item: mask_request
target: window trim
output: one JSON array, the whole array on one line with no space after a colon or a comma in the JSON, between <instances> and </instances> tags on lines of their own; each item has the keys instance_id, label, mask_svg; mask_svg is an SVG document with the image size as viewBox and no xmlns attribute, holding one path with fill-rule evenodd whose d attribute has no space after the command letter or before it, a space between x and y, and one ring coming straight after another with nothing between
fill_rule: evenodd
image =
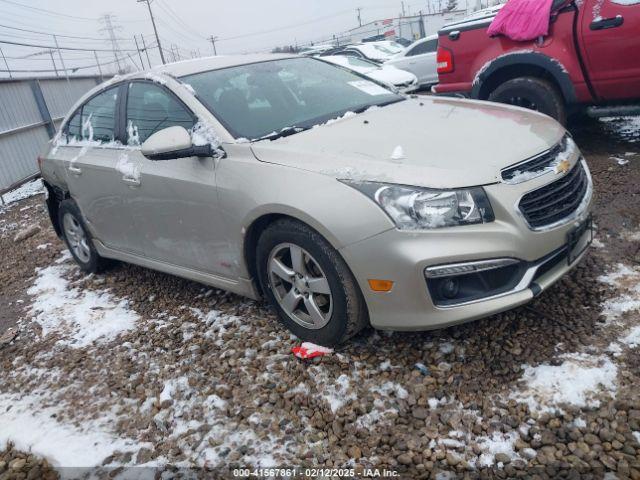
<instances>
[{"instance_id":1,"label":"window trim","mask_svg":"<svg viewBox=\"0 0 640 480\"><path fill-rule=\"evenodd\" d=\"M68 137L69 124L76 114L80 113L81 127L82 129L82 115L81 113L86 104L99 95L111 89L115 90L118 97L116 99L116 104L114 112L114 140L119 141L118 121L120 113L119 110L119 105L121 101L121 87L126 82L118 82L113 84L109 84L104 86L82 102L82 104L75 109L72 114L69 115L60 129L61 135ZM81 147L78 145L65 145L68 146L76 146Z\"/></svg>"},{"instance_id":2,"label":"window trim","mask_svg":"<svg viewBox=\"0 0 640 480\"><path fill-rule=\"evenodd\" d=\"M128 143L127 126L127 114L130 88L133 83L137 83L150 84L166 92L169 96L174 98L185 110L192 118L194 125L199 122L199 117L186 104L180 97L167 86L149 79L141 78L137 79L132 79L124 83L124 88L126 91L123 96L122 106L122 110L119 115L121 116L122 138L122 144L129 147Z\"/></svg>"}]
</instances>

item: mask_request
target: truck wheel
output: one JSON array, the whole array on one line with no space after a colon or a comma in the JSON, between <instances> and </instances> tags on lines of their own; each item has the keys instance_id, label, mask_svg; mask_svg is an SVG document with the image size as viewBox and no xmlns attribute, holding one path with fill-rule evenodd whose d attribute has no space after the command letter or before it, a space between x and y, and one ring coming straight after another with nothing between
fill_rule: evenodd
<instances>
[{"instance_id":1,"label":"truck wheel","mask_svg":"<svg viewBox=\"0 0 640 480\"><path fill-rule=\"evenodd\" d=\"M566 122L566 109L563 98L557 88L548 81L533 77L522 77L507 81L496 88L489 96L488 100L495 102L508 104L534 110L545 114L555 119L560 123L564 125Z\"/></svg>"},{"instance_id":2,"label":"truck wheel","mask_svg":"<svg viewBox=\"0 0 640 480\"><path fill-rule=\"evenodd\" d=\"M88 273L96 273L102 271L108 264L107 260L99 256L93 244L91 236L83 221L81 212L73 199L68 199L61 202L58 207L59 223L64 241L73 257L82 270Z\"/></svg>"},{"instance_id":3,"label":"truck wheel","mask_svg":"<svg viewBox=\"0 0 640 480\"><path fill-rule=\"evenodd\" d=\"M261 288L275 310L282 324L299 338L323 346L332 347L344 342L364 328L368 323L366 304L355 279L340 255L323 237L306 225L295 220L285 219L273 223L260 236L257 247L257 268Z\"/></svg>"}]
</instances>

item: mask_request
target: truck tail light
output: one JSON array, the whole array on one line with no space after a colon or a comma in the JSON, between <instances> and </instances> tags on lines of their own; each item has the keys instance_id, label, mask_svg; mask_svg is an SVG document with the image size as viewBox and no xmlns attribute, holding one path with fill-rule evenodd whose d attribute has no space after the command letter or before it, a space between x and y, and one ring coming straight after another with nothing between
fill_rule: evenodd
<instances>
[{"instance_id":1,"label":"truck tail light","mask_svg":"<svg viewBox=\"0 0 640 480\"><path fill-rule=\"evenodd\" d=\"M454 71L454 66L453 55L452 51L439 45L437 53L437 74L450 73Z\"/></svg>"}]
</instances>

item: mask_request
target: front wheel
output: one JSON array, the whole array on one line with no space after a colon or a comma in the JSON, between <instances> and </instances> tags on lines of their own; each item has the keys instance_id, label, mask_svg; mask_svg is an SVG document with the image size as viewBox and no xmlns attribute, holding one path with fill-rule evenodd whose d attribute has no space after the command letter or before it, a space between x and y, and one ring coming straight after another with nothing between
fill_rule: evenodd
<instances>
[{"instance_id":1,"label":"front wheel","mask_svg":"<svg viewBox=\"0 0 640 480\"><path fill-rule=\"evenodd\" d=\"M355 279L338 252L318 233L300 222L287 219L275 222L262 233L257 245L257 269L262 290L276 311L282 324L303 340L330 347L344 342L364 328L368 323L365 303Z\"/></svg>"},{"instance_id":2,"label":"front wheel","mask_svg":"<svg viewBox=\"0 0 640 480\"><path fill-rule=\"evenodd\" d=\"M556 87L548 81L533 77L522 77L507 81L496 88L489 96L488 100L495 102L508 104L534 110L547 115L555 119L562 124L566 124L566 107L562 96Z\"/></svg>"}]
</instances>

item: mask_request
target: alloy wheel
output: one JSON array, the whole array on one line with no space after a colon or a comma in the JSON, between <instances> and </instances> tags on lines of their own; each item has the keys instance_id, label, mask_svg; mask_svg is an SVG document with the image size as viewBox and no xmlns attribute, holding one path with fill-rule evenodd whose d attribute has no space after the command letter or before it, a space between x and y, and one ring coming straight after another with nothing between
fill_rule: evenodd
<instances>
[{"instance_id":1,"label":"alloy wheel","mask_svg":"<svg viewBox=\"0 0 640 480\"><path fill-rule=\"evenodd\" d=\"M298 324L308 329L319 329L325 326L330 321L333 309L333 297L327 277L314 257L304 249L297 245L290 243L284 243L278 245L272 250L268 260L268 278L270 287L279 305L290 318Z\"/></svg>"},{"instance_id":2,"label":"alloy wheel","mask_svg":"<svg viewBox=\"0 0 640 480\"><path fill-rule=\"evenodd\" d=\"M91 253L87 237L83 228L76 218L71 213L66 213L63 218L63 226L66 238L72 251L78 259L85 263L89 262L91 258Z\"/></svg>"}]
</instances>

